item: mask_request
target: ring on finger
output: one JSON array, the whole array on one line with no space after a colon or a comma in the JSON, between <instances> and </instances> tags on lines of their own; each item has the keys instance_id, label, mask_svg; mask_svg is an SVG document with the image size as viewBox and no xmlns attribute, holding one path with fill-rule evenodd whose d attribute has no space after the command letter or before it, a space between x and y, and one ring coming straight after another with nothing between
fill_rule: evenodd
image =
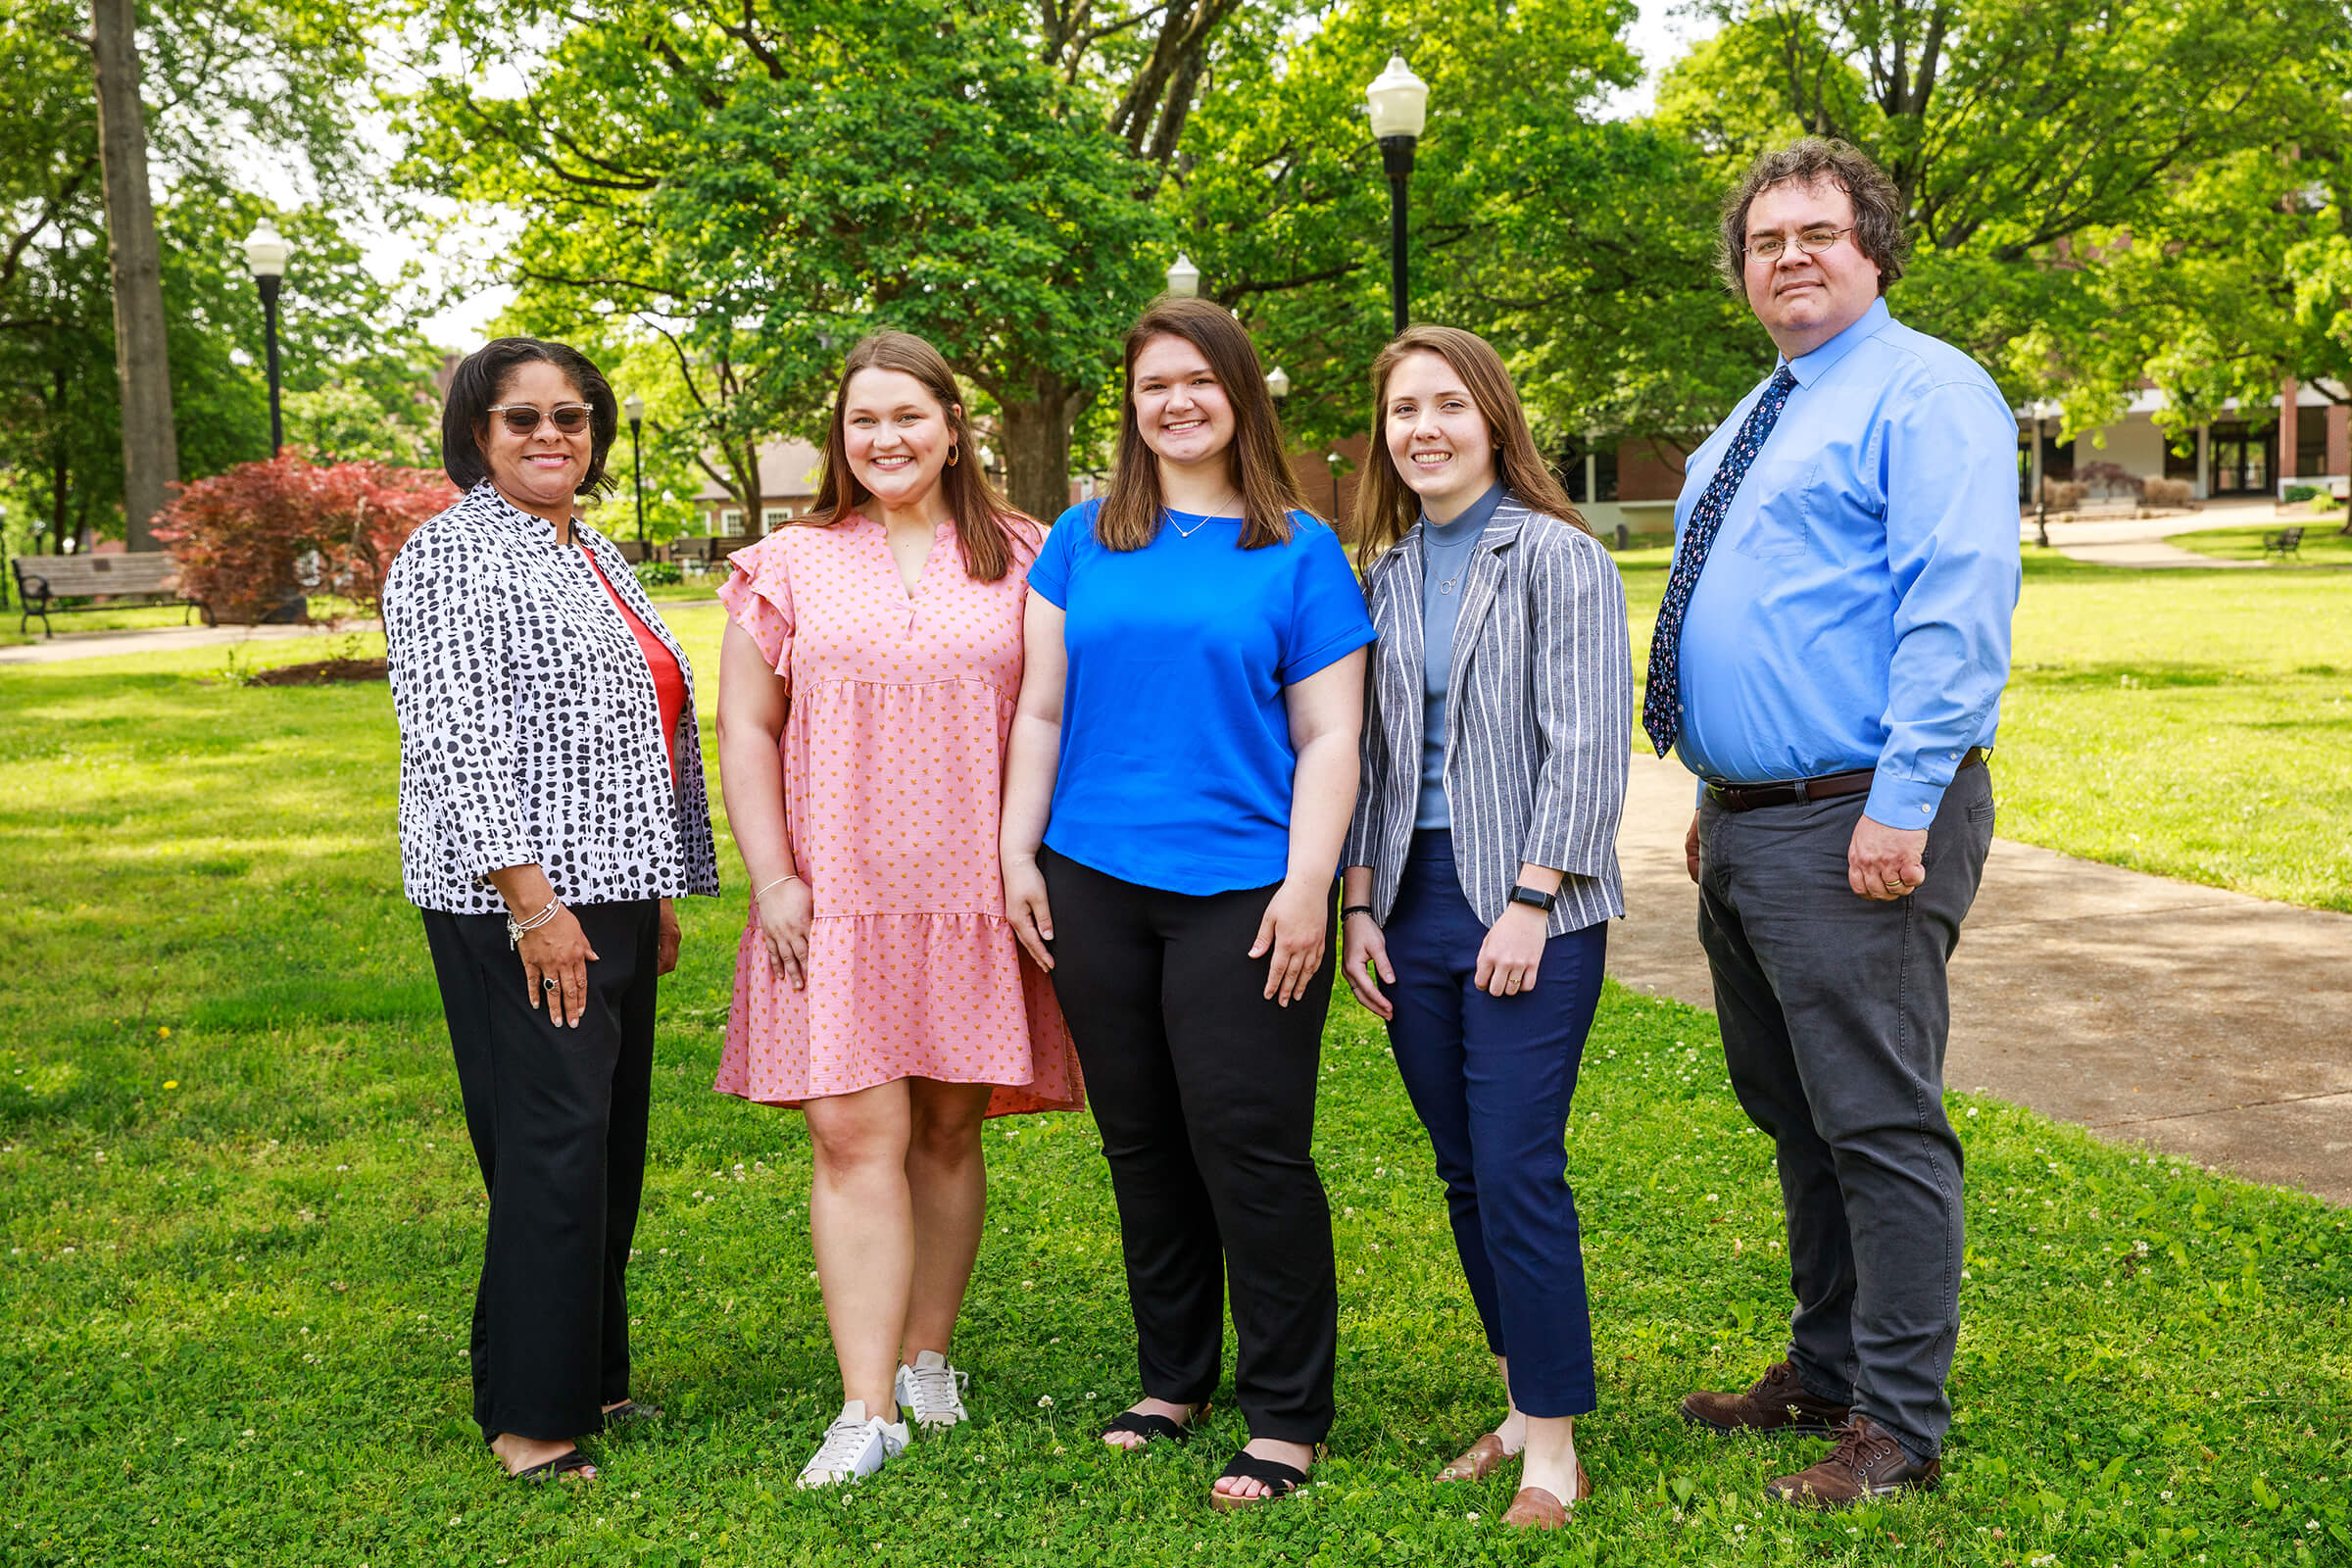
<instances>
[{"instance_id":1,"label":"ring on finger","mask_svg":"<svg viewBox=\"0 0 2352 1568\"><path fill-rule=\"evenodd\" d=\"M559 989L560 983L558 977L551 975L543 976L542 983L543 988L546 992L553 993Z\"/></svg>"}]
</instances>

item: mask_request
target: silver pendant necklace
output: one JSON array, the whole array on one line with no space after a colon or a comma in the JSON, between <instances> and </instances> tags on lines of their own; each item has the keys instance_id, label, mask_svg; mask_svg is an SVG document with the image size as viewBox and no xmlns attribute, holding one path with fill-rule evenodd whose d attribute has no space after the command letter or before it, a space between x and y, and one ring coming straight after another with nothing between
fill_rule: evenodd
<instances>
[{"instance_id":1,"label":"silver pendant necklace","mask_svg":"<svg viewBox=\"0 0 2352 1568\"><path fill-rule=\"evenodd\" d=\"M1196 533L1209 521L1221 516L1226 509L1239 499L1236 491L1216 511L1204 515L1189 529L1176 521L1176 514L1172 509L1168 509L1168 520L1181 537L1188 538Z\"/></svg>"}]
</instances>

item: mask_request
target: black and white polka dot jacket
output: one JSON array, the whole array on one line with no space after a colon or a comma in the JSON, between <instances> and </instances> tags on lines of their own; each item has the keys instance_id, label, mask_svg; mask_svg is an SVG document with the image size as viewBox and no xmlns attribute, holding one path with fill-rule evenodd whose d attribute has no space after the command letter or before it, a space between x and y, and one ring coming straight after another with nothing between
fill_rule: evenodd
<instances>
[{"instance_id":1,"label":"black and white polka dot jacket","mask_svg":"<svg viewBox=\"0 0 2352 1568\"><path fill-rule=\"evenodd\" d=\"M692 670L615 546L593 528L575 524L575 534L631 610L672 649L687 687L676 737L675 785L662 737L657 695L643 652L579 549L560 545L551 524L511 505L486 481L416 530L387 573L383 596L391 689L401 731L400 828L405 893L419 907L456 913L500 913L506 906L483 873L515 864L541 864L559 897L575 905L719 892L710 811L694 710Z\"/></svg>"}]
</instances>

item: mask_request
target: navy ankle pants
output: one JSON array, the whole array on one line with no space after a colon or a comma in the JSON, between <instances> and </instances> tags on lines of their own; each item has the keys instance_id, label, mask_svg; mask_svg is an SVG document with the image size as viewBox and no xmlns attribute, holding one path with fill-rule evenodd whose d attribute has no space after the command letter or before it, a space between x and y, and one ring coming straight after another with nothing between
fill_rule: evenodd
<instances>
[{"instance_id":1,"label":"navy ankle pants","mask_svg":"<svg viewBox=\"0 0 2352 1568\"><path fill-rule=\"evenodd\" d=\"M1601 995L1606 922L1549 938L1532 991L1497 999L1473 987L1479 950L1488 932L1461 893L1448 831L1418 830L1384 935L1396 981L1390 1038L1408 1096L1430 1135L1464 1273L1493 1352L1507 1356L1511 1396L1522 1412L1540 1419L1581 1415L1597 1406L1591 1330L1576 1205L1565 1176L1564 1133L1585 1044Z\"/></svg>"}]
</instances>

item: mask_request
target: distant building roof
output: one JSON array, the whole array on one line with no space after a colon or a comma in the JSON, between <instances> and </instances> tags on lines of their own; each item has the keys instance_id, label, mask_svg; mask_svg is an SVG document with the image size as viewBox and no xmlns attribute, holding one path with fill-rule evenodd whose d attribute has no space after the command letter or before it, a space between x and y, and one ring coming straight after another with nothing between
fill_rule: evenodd
<instances>
[{"instance_id":1,"label":"distant building roof","mask_svg":"<svg viewBox=\"0 0 2352 1568\"><path fill-rule=\"evenodd\" d=\"M804 441L779 439L762 444L760 456L760 480L763 498L770 502L813 497L823 461L823 451ZM708 481L693 499L699 503L729 501L728 492L715 481ZM712 466L720 466L712 459Z\"/></svg>"}]
</instances>

